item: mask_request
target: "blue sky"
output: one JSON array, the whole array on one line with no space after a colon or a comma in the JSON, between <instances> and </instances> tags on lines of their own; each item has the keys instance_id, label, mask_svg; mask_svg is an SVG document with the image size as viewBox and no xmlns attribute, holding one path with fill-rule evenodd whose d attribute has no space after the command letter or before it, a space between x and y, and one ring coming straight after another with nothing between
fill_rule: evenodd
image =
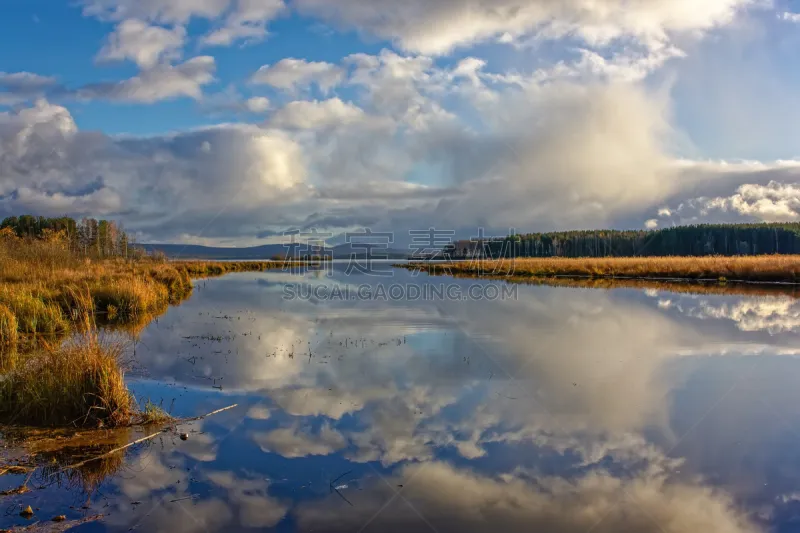
<instances>
[{"instance_id":1,"label":"blue sky","mask_svg":"<svg viewBox=\"0 0 800 533\"><path fill-rule=\"evenodd\" d=\"M599 0L589 5L576 0L254 0L5 0L0 25L0 185L0 215L28 213L116 218L143 240L228 245L260 244L288 229L315 227L335 234L367 226L403 234L421 224L472 233L480 226L501 233L509 227L532 231L600 227L652 227L708 221L800 219L799 157L800 81L795 57L800 41L800 4L783 0L645 0L632 4L623 0Z\"/></svg>"}]
</instances>

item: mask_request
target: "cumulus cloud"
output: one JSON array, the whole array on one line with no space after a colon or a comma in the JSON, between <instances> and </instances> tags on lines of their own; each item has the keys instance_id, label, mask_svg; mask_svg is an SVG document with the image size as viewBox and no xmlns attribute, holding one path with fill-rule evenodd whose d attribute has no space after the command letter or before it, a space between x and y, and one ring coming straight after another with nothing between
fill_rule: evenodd
<instances>
[{"instance_id":1,"label":"cumulus cloud","mask_svg":"<svg viewBox=\"0 0 800 533\"><path fill-rule=\"evenodd\" d=\"M425 157L449 169L452 182L458 184L463 194L457 201L443 203L429 214L444 227L459 227L465 224L498 228L523 227L589 227L609 224L614 219L666 198L675 185L664 145L670 132L665 103L659 97L627 84L583 86L565 82L501 95L487 113L493 122L490 134L457 134L427 140Z\"/></svg>"},{"instance_id":2,"label":"cumulus cloud","mask_svg":"<svg viewBox=\"0 0 800 533\"><path fill-rule=\"evenodd\" d=\"M591 44L605 44L622 37L634 37L654 48L661 48L673 32L703 31L731 21L738 10L750 4L751 0L709 0L700 7L690 0L649 0L633 3L617 0L604 0L588 4L577 0L562 1L538 0L412 0L400 3L390 0L346 0L334 3L323 0L295 0L296 7L302 12L317 16L336 24L356 29L393 41L406 50L428 54L446 54L455 48L493 39L510 42L521 37L533 34L540 38L556 38L576 36Z\"/></svg>"},{"instance_id":3,"label":"cumulus cloud","mask_svg":"<svg viewBox=\"0 0 800 533\"><path fill-rule=\"evenodd\" d=\"M326 92L336 86L343 80L344 72L340 67L326 62L317 62L300 59L286 58L273 65L265 65L261 67L250 78L250 83L268 85L288 91L308 88L312 83L317 85L322 91Z\"/></svg>"},{"instance_id":4,"label":"cumulus cloud","mask_svg":"<svg viewBox=\"0 0 800 533\"><path fill-rule=\"evenodd\" d=\"M207 45L218 46L227 46L240 39L244 39L250 42L261 40L267 35L266 24L285 9L284 0L238 0L235 7L226 17L222 25L203 37L202 42Z\"/></svg>"},{"instance_id":5,"label":"cumulus cloud","mask_svg":"<svg viewBox=\"0 0 800 533\"><path fill-rule=\"evenodd\" d=\"M800 218L800 161L786 160L769 163L753 162L728 163L724 162L681 162L677 165L680 187L657 212L659 221L670 224L677 223L756 221L767 222L796 221Z\"/></svg>"},{"instance_id":6,"label":"cumulus cloud","mask_svg":"<svg viewBox=\"0 0 800 533\"><path fill-rule=\"evenodd\" d=\"M99 83L87 85L79 89L76 94L80 98L89 99L100 98L112 100L149 103L183 96L199 100L202 96L202 87L212 82L216 68L215 59L210 56L198 56L176 65L162 64L141 72L136 76L120 81Z\"/></svg>"},{"instance_id":7,"label":"cumulus cloud","mask_svg":"<svg viewBox=\"0 0 800 533\"><path fill-rule=\"evenodd\" d=\"M308 195L303 186L307 172L301 148L281 131L243 125L227 125L160 137L140 138L113 138L97 133L79 131L67 109L40 100L34 107L0 114L0 193L2 210L10 213L37 207L41 215L86 214L94 206L99 214L124 211L129 215L122 220L134 230L159 232L190 233L207 223L210 211L218 213L225 204L233 206L231 217L264 221L264 206L282 204ZM125 208L120 210L119 197L125 198Z\"/></svg>"},{"instance_id":8,"label":"cumulus cloud","mask_svg":"<svg viewBox=\"0 0 800 533\"><path fill-rule=\"evenodd\" d=\"M708 210L733 211L741 215L753 217L765 221L775 221L796 220L800 219L800 184L783 184L772 181L765 186L756 184L749 184L740 186L735 194L729 197L718 197L706 201L704 208Z\"/></svg>"},{"instance_id":9,"label":"cumulus cloud","mask_svg":"<svg viewBox=\"0 0 800 533\"><path fill-rule=\"evenodd\" d=\"M37 141L60 131L56 120L34 127L41 132L29 140L7 125L7 143L27 146L26 155L17 148L6 157L8 173L0 177L5 191L18 193L5 199L6 209L28 205L62 206L74 200L76 214L96 208L104 215L120 209L115 198L127 198L122 222L131 230L183 239L206 239L228 232L230 242L248 233L253 238L293 227L320 225L337 232L363 225L405 233L424 220L427 225L457 230L462 237L479 226L504 235L509 228L553 230L604 226L647 227L671 223L681 217L691 221L690 207L714 201L703 208L709 217L780 219L796 213L794 163L722 165L675 161L671 151L676 133L670 121L672 104L666 92L637 81L640 67L622 63L620 72L586 54L557 68L540 69L528 74L491 73L485 61L471 56L453 65L440 66L429 56L404 56L386 49L376 55L354 54L336 64L289 59L263 67L252 79L291 93L318 84L323 91L336 86L347 92L351 99L293 100L276 107L266 96L243 97L234 86L210 96L202 92L214 79L215 61L205 55L174 65L160 63L127 80L86 86L75 91L81 97L148 103L176 97L195 98L206 111L265 116L261 125L229 124L182 133L134 139L112 139L83 131L55 143ZM211 204L203 192L223 192L213 200L224 198L231 210L208 231L200 207ZM181 189L197 208L167 206L163 201L175 191ZM33 168L33 153L43 157L38 177L27 183L17 168ZM101 183L107 194L63 183ZM58 105L63 127L72 121L69 111ZM8 122L19 123L28 111L21 109ZM259 199L266 203L249 222ZM24 165L13 165L13 157L27 157ZM266 169L266 182L258 181L259 169ZM148 188L156 176L163 176L156 187ZM204 190L188 193L194 183Z\"/></svg>"},{"instance_id":10,"label":"cumulus cloud","mask_svg":"<svg viewBox=\"0 0 800 533\"><path fill-rule=\"evenodd\" d=\"M95 58L99 61L123 60L128 59L133 61L141 68L148 69L165 59L175 59L180 57L180 52L186 38L186 32L183 27L177 26L171 29L150 25L142 20L134 19L128 19L121 22L107 38L107 42Z\"/></svg>"}]
</instances>

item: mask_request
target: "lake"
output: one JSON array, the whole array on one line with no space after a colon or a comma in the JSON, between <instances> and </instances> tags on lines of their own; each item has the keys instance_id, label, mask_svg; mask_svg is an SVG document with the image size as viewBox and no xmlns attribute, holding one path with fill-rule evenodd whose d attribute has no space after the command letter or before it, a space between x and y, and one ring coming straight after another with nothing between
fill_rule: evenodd
<instances>
[{"instance_id":1,"label":"lake","mask_svg":"<svg viewBox=\"0 0 800 533\"><path fill-rule=\"evenodd\" d=\"M188 440L169 432L133 448L98 474L54 475L35 481L36 491L4 499L10 512L0 517L0 527L20 526L62 514L69 520L102 514L102 519L77 526L74 531L191 532L273 530L277 531L586 532L779 532L800 530L800 300L788 295L763 296L675 293L659 290L566 288L417 275L405 270L371 273L348 272L338 263L330 277L322 272L271 272L239 274L199 281L191 298L150 324L129 346L135 369L127 375L137 397L151 399L178 416L198 416L236 403L236 407L181 427ZM17 516L19 501L38 509L32 522ZM0 490L19 486L24 476L0 476ZM423 287L418 296L409 287Z\"/></svg>"}]
</instances>

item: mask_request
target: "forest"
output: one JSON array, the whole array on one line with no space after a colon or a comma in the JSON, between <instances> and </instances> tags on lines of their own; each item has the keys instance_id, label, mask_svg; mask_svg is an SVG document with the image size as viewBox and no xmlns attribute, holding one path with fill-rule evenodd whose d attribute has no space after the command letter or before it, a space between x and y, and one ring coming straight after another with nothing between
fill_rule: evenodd
<instances>
[{"instance_id":1,"label":"forest","mask_svg":"<svg viewBox=\"0 0 800 533\"><path fill-rule=\"evenodd\" d=\"M516 234L501 238L483 240L460 241L445 248L444 255L453 258L480 257L499 258L522 257L626 257L735 255L800 254L800 223L758 223L754 224L709 224L673 227L656 230L593 230Z\"/></svg>"},{"instance_id":2,"label":"forest","mask_svg":"<svg viewBox=\"0 0 800 533\"><path fill-rule=\"evenodd\" d=\"M0 232L12 232L18 238L35 238L47 241L58 241L66 244L70 251L85 256L98 258L111 257L126 257L142 253L133 246L130 238L121 226L113 221L90 218L84 218L79 221L69 217L48 218L39 216L27 215L7 217L0 222Z\"/></svg>"}]
</instances>

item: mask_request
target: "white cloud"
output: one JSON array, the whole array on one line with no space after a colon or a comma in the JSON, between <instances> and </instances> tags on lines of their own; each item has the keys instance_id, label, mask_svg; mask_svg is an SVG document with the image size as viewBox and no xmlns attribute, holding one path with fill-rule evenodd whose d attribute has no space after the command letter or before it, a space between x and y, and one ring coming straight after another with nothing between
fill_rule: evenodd
<instances>
[{"instance_id":1,"label":"white cloud","mask_svg":"<svg viewBox=\"0 0 800 533\"><path fill-rule=\"evenodd\" d=\"M135 77L115 82L98 83L85 86L77 91L78 97L87 99L100 98L123 101L149 103L179 97L186 97L197 99L202 98L202 87L213 81L216 67L214 58L210 56L198 56L177 65L158 65L152 68L141 72Z\"/></svg>"},{"instance_id":2,"label":"white cloud","mask_svg":"<svg viewBox=\"0 0 800 533\"><path fill-rule=\"evenodd\" d=\"M232 473L216 471L207 474L208 478L215 484L228 490L228 502L238 508L239 514L239 523L246 528L268 529L277 525L283 518L289 510L289 505L269 496L268 491L269 483L260 479L250 479L238 477Z\"/></svg>"},{"instance_id":3,"label":"white cloud","mask_svg":"<svg viewBox=\"0 0 800 533\"><path fill-rule=\"evenodd\" d=\"M665 104L659 97L627 84L581 86L573 83L553 83L501 95L485 112L492 120L490 133L481 135L457 133L449 139L440 137L426 140L426 158L449 169L453 182L459 184L462 195L457 201L437 206L428 215L444 227L487 226L494 228L546 227L554 228L606 226L614 219L665 199L675 186L664 144L670 133Z\"/></svg>"},{"instance_id":4,"label":"white cloud","mask_svg":"<svg viewBox=\"0 0 800 533\"><path fill-rule=\"evenodd\" d=\"M714 304L706 301L699 302L698 307L682 306L685 312L691 316L702 318L726 319L734 322L739 330L748 332L767 331L772 334L797 331L800 327L800 302L790 297L780 297L776 298L752 299L744 299L739 302Z\"/></svg>"},{"instance_id":5,"label":"white cloud","mask_svg":"<svg viewBox=\"0 0 800 533\"><path fill-rule=\"evenodd\" d=\"M599 533L622 532L629 533L705 531L711 533L756 533L760 529L739 510L729 495L693 482L674 481L659 468L620 479L603 470L582 473L568 479L526 473L520 470L493 477L437 462L407 465L389 479L377 481L359 494L352 511L343 515L335 497L302 503L295 512L300 525L305 530L350 531L373 519L378 512L382 532L406 531L419 526L418 515L442 533L462 531L486 532L497 531L558 531L568 533L581 533L591 530ZM416 513L410 513L405 506L388 506L384 503L394 495L394 486L403 486L403 498L412 504Z\"/></svg>"},{"instance_id":6,"label":"white cloud","mask_svg":"<svg viewBox=\"0 0 800 533\"><path fill-rule=\"evenodd\" d=\"M609 58L605 57L594 51L584 49L580 49L581 59L575 66L577 73L583 72L617 81L636 82L644 79L651 73L659 69L670 59L684 57L684 52L672 46L666 46L651 50L644 49L637 52L629 49L623 52L615 53Z\"/></svg>"},{"instance_id":7,"label":"white cloud","mask_svg":"<svg viewBox=\"0 0 800 533\"><path fill-rule=\"evenodd\" d=\"M97 17L107 20L121 20L134 18L168 24L173 23L186 23L193 17L215 19L226 11L232 0L81 0L84 15Z\"/></svg>"},{"instance_id":8,"label":"white cloud","mask_svg":"<svg viewBox=\"0 0 800 533\"><path fill-rule=\"evenodd\" d=\"M40 101L35 106L0 115L0 194L3 198L0 210L9 213L36 207L38 214L53 216L71 213L100 215L112 211L130 213L122 220L133 230L179 235L198 231L211 210L219 214L218 223L227 227L252 228L264 219L265 213L309 195L303 184L307 177L304 157L299 145L279 131L244 125L229 125L158 137L113 139L98 133L79 131L69 112L63 107ZM239 220L229 225L225 220L229 217ZM125 209L120 209L119 198L124 198ZM231 206L228 214L219 212L226 206Z\"/></svg>"},{"instance_id":9,"label":"white cloud","mask_svg":"<svg viewBox=\"0 0 800 533\"><path fill-rule=\"evenodd\" d=\"M257 114L262 114L268 111L271 107L271 102L268 97L257 96L246 98L240 94L234 85L230 85L221 91L204 95L200 103L202 108L212 114L216 113Z\"/></svg>"},{"instance_id":10,"label":"white cloud","mask_svg":"<svg viewBox=\"0 0 800 533\"><path fill-rule=\"evenodd\" d=\"M202 38L202 42L207 45L218 46L227 46L240 39L244 39L250 42L261 40L267 35L266 24L282 12L286 7L283 0L238 0L235 7L226 17L221 27L217 28Z\"/></svg>"},{"instance_id":11,"label":"white cloud","mask_svg":"<svg viewBox=\"0 0 800 533\"><path fill-rule=\"evenodd\" d=\"M698 191L696 185L669 202L672 207L663 207L658 210L658 217L676 223L755 221L760 222L787 222L800 220L800 164L795 161L779 161L771 164L761 163L690 163L682 172L695 173L695 179L699 179L702 188ZM698 192L706 193L699 196Z\"/></svg>"},{"instance_id":12,"label":"white cloud","mask_svg":"<svg viewBox=\"0 0 800 533\"><path fill-rule=\"evenodd\" d=\"M346 443L344 437L336 430L331 428L328 424L324 424L317 435L303 430L296 426L273 430L269 432L253 434L253 439L261 448L263 452L276 453L287 458L294 458L312 455L328 455L345 447Z\"/></svg>"},{"instance_id":13,"label":"white cloud","mask_svg":"<svg viewBox=\"0 0 800 533\"><path fill-rule=\"evenodd\" d=\"M709 210L734 211L743 216L747 216L766 221L787 221L800 219L800 184L782 184L773 181L766 185L750 184L743 185L738 188L737 193L729 197L719 197L708 200L705 204L705 208Z\"/></svg>"},{"instance_id":14,"label":"white cloud","mask_svg":"<svg viewBox=\"0 0 800 533\"><path fill-rule=\"evenodd\" d=\"M276 97L280 107L263 96L245 97L234 87L205 96L203 88L214 81L215 59L204 55L176 65L158 64L129 79L86 86L74 92L81 97L148 103L176 97L196 98L204 109L254 118L255 113L266 115L262 125L229 124L182 133L131 139L114 139L86 132L62 135L56 121L25 127L39 131L28 140L9 125L0 135L13 151L4 156L6 174L0 176L2 191L18 191L6 200L4 209L22 206L20 199L47 209L74 204L74 212L118 210L115 197L126 198L125 226L160 238L201 239L209 243L225 234L231 240L316 224L339 230L365 225L402 232L425 222L466 232L478 226L504 233L511 227L529 230L608 226L638 227L690 215L691 204L723 218L785 217L797 212L792 186L777 188L767 182L798 183L791 164L710 164L676 161L671 154L675 132L670 122L672 104L666 91L641 82L642 76L658 66L633 47L620 55L589 53L528 73L495 73L485 60L474 56L441 68L432 57L401 55L392 51L347 56L339 65L290 59L262 67L252 80L289 91ZM210 234L198 235L203 207L218 205L223 197L232 209ZM325 91L338 86L351 97L283 102L294 92L316 84ZM67 109L50 104L66 130L77 131ZM8 124L45 108L10 113ZM258 200L270 207L254 214ZM191 208L177 198L192 198ZM37 172L34 155L42 158ZM39 136L59 141L40 142Z\"/></svg>"},{"instance_id":15,"label":"white cloud","mask_svg":"<svg viewBox=\"0 0 800 533\"><path fill-rule=\"evenodd\" d=\"M8 184L4 187L0 185L0 196L8 191L11 185L30 185L30 183L19 179L15 174L15 170L28 168L32 170L36 168L47 169L48 163L64 153L58 148L73 141L77 130L77 126L68 110L61 106L51 104L41 98L31 107L21 109L15 112L0 112L0 184Z\"/></svg>"},{"instance_id":16,"label":"white cloud","mask_svg":"<svg viewBox=\"0 0 800 533\"><path fill-rule=\"evenodd\" d=\"M56 84L56 79L53 77L40 75L28 72L21 72L9 73L0 71L0 88L7 91L27 94L39 92Z\"/></svg>"},{"instance_id":17,"label":"white cloud","mask_svg":"<svg viewBox=\"0 0 800 533\"><path fill-rule=\"evenodd\" d=\"M258 420L268 420L271 416L271 412L268 407L261 405L255 405L249 409L246 416L251 419Z\"/></svg>"},{"instance_id":18,"label":"white cloud","mask_svg":"<svg viewBox=\"0 0 800 533\"><path fill-rule=\"evenodd\" d=\"M344 102L338 98L334 98L323 101L295 101L288 104L276 112L270 119L270 124L279 127L314 130L340 126L347 126L357 122L365 121L367 117L363 110L353 104Z\"/></svg>"},{"instance_id":19,"label":"white cloud","mask_svg":"<svg viewBox=\"0 0 800 533\"><path fill-rule=\"evenodd\" d=\"M245 103L246 107L250 112L257 113L262 113L267 111L270 107L270 102L268 98L264 97L252 97L247 99Z\"/></svg>"},{"instance_id":20,"label":"white cloud","mask_svg":"<svg viewBox=\"0 0 800 533\"><path fill-rule=\"evenodd\" d=\"M121 22L107 38L107 42L97 55L97 61L123 60L128 59L133 61L141 68L146 69L151 68L166 59L175 59L180 57L180 52L186 38L186 32L183 27L177 26L171 29L152 25L137 19L128 19Z\"/></svg>"},{"instance_id":21,"label":"white cloud","mask_svg":"<svg viewBox=\"0 0 800 533\"><path fill-rule=\"evenodd\" d=\"M12 106L43 97L46 92L59 86L55 77L41 75L25 71L10 73L0 71L0 106Z\"/></svg>"},{"instance_id":22,"label":"white cloud","mask_svg":"<svg viewBox=\"0 0 800 533\"><path fill-rule=\"evenodd\" d=\"M343 80L344 72L340 67L326 62L310 62L303 59L286 58L273 65L265 65L259 68L257 72L253 74L250 80L252 84L263 84L289 91L299 89L305 89L313 83L319 86L322 91L326 92L338 85Z\"/></svg>"},{"instance_id":23,"label":"white cloud","mask_svg":"<svg viewBox=\"0 0 800 533\"><path fill-rule=\"evenodd\" d=\"M790 22L795 23L800 23L800 13L784 12L779 15L779 19Z\"/></svg>"},{"instance_id":24,"label":"white cloud","mask_svg":"<svg viewBox=\"0 0 800 533\"><path fill-rule=\"evenodd\" d=\"M604 0L588 3L578 0L556 1L548 0L410 0L403 2L392 0L343 0L333 3L326 0L295 0L295 6L302 12L393 41L406 50L428 54L445 54L456 48L494 39L506 42L531 34L541 38L557 38L576 36L593 45L601 45L622 37L631 36L655 48L662 46L673 32L703 31L730 21L739 9L751 4L751 0L708 0L699 5L691 0L644 0L633 3L622 0Z\"/></svg>"}]
</instances>

